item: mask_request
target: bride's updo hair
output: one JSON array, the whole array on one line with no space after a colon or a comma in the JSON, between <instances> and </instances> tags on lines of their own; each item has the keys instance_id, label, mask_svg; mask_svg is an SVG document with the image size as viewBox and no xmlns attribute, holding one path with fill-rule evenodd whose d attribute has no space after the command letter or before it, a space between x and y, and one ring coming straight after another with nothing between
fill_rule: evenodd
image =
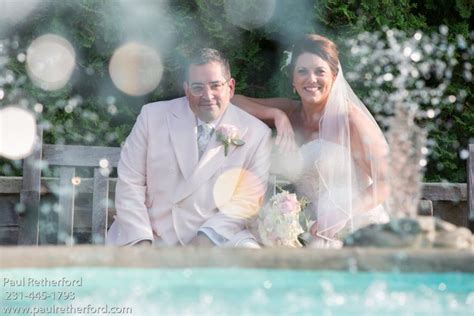
<instances>
[{"instance_id":1,"label":"bride's updo hair","mask_svg":"<svg viewBox=\"0 0 474 316\"><path fill-rule=\"evenodd\" d=\"M309 53L317 55L322 59L327 62L333 74L337 76L339 62L338 53L336 45L330 40L325 37L315 34L307 34L302 38L295 43L292 51L292 55L289 67L290 75L292 78L297 58L304 53Z\"/></svg>"}]
</instances>

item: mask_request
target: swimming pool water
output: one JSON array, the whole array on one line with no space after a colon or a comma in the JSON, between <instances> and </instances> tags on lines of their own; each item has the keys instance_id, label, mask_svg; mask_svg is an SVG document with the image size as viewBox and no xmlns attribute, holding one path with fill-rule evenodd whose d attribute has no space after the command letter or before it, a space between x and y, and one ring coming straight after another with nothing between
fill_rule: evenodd
<instances>
[{"instance_id":1,"label":"swimming pool water","mask_svg":"<svg viewBox=\"0 0 474 316\"><path fill-rule=\"evenodd\" d=\"M126 315L474 315L474 273L416 273L346 272L303 270L276 270L229 268L155 269L105 268L51 268L47 269L5 269L1 271L2 299L2 314L26 315L35 311L40 315L99 315L105 312Z\"/></svg>"}]
</instances>

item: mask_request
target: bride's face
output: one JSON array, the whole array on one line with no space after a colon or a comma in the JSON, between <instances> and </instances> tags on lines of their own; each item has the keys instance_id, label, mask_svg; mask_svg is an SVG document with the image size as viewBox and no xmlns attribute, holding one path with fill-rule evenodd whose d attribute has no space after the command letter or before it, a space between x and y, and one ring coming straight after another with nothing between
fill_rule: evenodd
<instances>
[{"instance_id":1,"label":"bride's face","mask_svg":"<svg viewBox=\"0 0 474 316\"><path fill-rule=\"evenodd\" d=\"M324 106L327 101L335 76L330 69L329 64L317 55L310 53L304 53L297 57L293 74L293 85L300 97L302 102L311 105L318 106Z\"/></svg>"}]
</instances>

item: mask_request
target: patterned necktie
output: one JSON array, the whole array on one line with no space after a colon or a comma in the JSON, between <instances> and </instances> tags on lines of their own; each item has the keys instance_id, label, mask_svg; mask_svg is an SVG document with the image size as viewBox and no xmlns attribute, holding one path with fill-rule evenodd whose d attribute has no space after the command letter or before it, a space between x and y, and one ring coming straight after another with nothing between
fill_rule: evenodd
<instances>
[{"instance_id":1,"label":"patterned necktie","mask_svg":"<svg viewBox=\"0 0 474 316\"><path fill-rule=\"evenodd\" d=\"M213 131L213 127L209 124L204 123L198 126L198 135L197 140L198 144L199 156L199 160L202 156L202 155L206 149L207 145L208 144L211 137Z\"/></svg>"}]
</instances>

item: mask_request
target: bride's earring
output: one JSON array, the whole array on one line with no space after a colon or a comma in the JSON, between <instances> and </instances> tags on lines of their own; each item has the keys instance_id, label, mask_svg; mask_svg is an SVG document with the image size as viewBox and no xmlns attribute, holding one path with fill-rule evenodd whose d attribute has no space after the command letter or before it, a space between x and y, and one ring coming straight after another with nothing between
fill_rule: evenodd
<instances>
[{"instance_id":1,"label":"bride's earring","mask_svg":"<svg viewBox=\"0 0 474 316\"><path fill-rule=\"evenodd\" d=\"M296 95L296 90L294 86L293 87L293 91L292 89L294 95L295 93Z\"/></svg>"}]
</instances>

